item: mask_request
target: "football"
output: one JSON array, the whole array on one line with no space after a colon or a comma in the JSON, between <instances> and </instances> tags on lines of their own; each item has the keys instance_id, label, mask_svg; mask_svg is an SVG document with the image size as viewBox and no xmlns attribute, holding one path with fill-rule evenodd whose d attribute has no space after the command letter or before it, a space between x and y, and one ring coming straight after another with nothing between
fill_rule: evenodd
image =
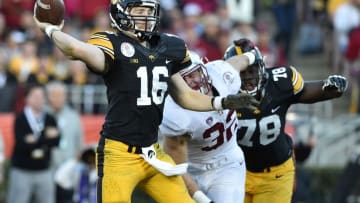
<instances>
[{"instance_id":1,"label":"football","mask_svg":"<svg viewBox=\"0 0 360 203\"><path fill-rule=\"evenodd\" d=\"M34 12L37 19L41 22L46 22L55 25L60 25L64 18L65 14L65 8L63 0L36 0L34 7Z\"/></svg>"}]
</instances>

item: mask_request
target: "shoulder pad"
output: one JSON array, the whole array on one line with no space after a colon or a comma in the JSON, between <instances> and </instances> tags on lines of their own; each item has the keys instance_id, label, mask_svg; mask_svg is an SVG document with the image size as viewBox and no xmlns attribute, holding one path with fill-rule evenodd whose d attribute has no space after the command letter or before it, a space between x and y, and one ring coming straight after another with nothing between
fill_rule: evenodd
<instances>
[{"instance_id":1,"label":"shoulder pad","mask_svg":"<svg viewBox=\"0 0 360 203\"><path fill-rule=\"evenodd\" d=\"M102 51L113 59L115 58L114 53L114 48L109 36L110 35L115 33L107 32L97 32L92 35L88 41L88 43L92 44L96 46L102 50Z\"/></svg>"},{"instance_id":2,"label":"shoulder pad","mask_svg":"<svg viewBox=\"0 0 360 203\"><path fill-rule=\"evenodd\" d=\"M302 76L301 73L300 73L292 66L290 66L290 67L292 71L292 83L294 94L297 94L302 91L302 90L304 86L304 81Z\"/></svg>"},{"instance_id":3,"label":"shoulder pad","mask_svg":"<svg viewBox=\"0 0 360 203\"><path fill-rule=\"evenodd\" d=\"M169 34L161 34L160 37L161 42L160 42L163 46L164 44L166 45L166 49L164 50L163 55L168 58L174 60L178 60L182 61L187 58L190 60L188 50L185 43L182 39L175 35Z\"/></svg>"},{"instance_id":4,"label":"shoulder pad","mask_svg":"<svg viewBox=\"0 0 360 203\"><path fill-rule=\"evenodd\" d=\"M214 60L216 61L212 61L205 64L206 69L212 82L212 84L217 90L221 92L220 95L225 94L235 94L239 92L241 85L241 80L239 76L239 73L227 62L223 60Z\"/></svg>"},{"instance_id":5,"label":"shoulder pad","mask_svg":"<svg viewBox=\"0 0 360 203\"><path fill-rule=\"evenodd\" d=\"M284 92L293 91L294 96L295 95L302 91L304 84L304 82L302 76L294 67L290 66L285 66L281 67L277 67L267 68L266 71L268 75L268 82L273 83L273 86L280 91L286 91Z\"/></svg>"}]
</instances>

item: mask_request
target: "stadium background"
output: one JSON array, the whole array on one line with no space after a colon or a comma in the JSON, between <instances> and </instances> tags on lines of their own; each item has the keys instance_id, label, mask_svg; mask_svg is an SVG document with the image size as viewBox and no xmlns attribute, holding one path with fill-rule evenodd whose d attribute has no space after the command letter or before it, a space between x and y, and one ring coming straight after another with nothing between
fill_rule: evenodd
<instances>
[{"instance_id":1,"label":"stadium background","mask_svg":"<svg viewBox=\"0 0 360 203\"><path fill-rule=\"evenodd\" d=\"M182 1L164 0L162 4L163 14L161 29L166 32L177 34L185 39L190 49L197 51L211 60L220 59L225 47L236 37L247 37L256 41L267 57L268 65L293 65L302 73L305 80L325 79L329 74L343 74L350 76L345 65L349 61L337 47L336 32L332 23L333 15L340 4L346 1L307 0L301 1L285 0L281 1L271 0L241 1L243 6L236 11L244 15L236 15L228 8L225 0L186 0ZM98 77L87 71L83 64L69 61L59 54L49 41L31 22L33 0L1 0L0 5L0 74L6 70L15 76L16 80L13 84L0 84L0 133L3 137L5 157L8 158L11 152L13 142L12 127L13 117L23 106L23 91L30 82L31 74L37 83L45 84L51 80L62 80L69 86L69 103L82 114L83 127L85 131L85 143L96 142L104 116L106 101L104 87ZM310 178L307 184L311 201L301 202L322 203L330 202L339 175L357 148L360 122L357 105L357 84L358 78L354 77L347 92L342 98L310 105L294 105L289 111L287 131L293 135L296 144L307 142L309 136L313 136L316 142L309 157L301 165ZM90 2L82 0L65 0L67 12L65 31L85 40L88 35L97 30L108 29L107 0L94 0ZM27 79L21 78L18 71L11 61L13 57L22 53L22 46L28 40L36 42L36 56L41 63L39 68L30 73ZM293 23L286 26L291 30L290 46L283 46L282 35L278 37L279 23L274 16L276 5L294 5L295 10L289 6L285 11L295 11ZM134 196L134 203L151 201L143 194L137 191ZM1 184L0 202L5 201L6 181ZM214 38L208 28L218 26L219 32ZM58 67L67 69L62 72L56 71ZM237 22L234 26L229 22ZM35 77L43 74L45 77Z\"/></svg>"}]
</instances>

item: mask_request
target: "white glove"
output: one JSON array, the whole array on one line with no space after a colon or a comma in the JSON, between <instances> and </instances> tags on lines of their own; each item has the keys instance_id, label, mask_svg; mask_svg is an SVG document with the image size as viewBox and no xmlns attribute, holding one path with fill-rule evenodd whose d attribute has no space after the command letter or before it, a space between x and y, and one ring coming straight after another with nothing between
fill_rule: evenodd
<instances>
[{"instance_id":1,"label":"white glove","mask_svg":"<svg viewBox=\"0 0 360 203\"><path fill-rule=\"evenodd\" d=\"M324 91L332 89L336 89L339 93L341 93L345 92L348 86L348 82L346 78L342 76L338 75L331 75L325 80L323 86L322 85L322 90Z\"/></svg>"}]
</instances>

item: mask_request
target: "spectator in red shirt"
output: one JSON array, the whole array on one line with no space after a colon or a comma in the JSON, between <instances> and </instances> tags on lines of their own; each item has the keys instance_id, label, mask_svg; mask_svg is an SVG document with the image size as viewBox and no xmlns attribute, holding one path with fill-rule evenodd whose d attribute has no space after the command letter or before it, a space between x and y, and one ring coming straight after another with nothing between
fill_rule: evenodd
<instances>
[{"instance_id":1,"label":"spectator in red shirt","mask_svg":"<svg viewBox=\"0 0 360 203\"><path fill-rule=\"evenodd\" d=\"M19 27L20 25L20 20L19 16L26 10L31 11L33 11L34 2L36 1L32 0L3 0L2 7L1 9L5 16L6 22L7 27L10 28L15 29Z\"/></svg>"},{"instance_id":2,"label":"spectator in red shirt","mask_svg":"<svg viewBox=\"0 0 360 203\"><path fill-rule=\"evenodd\" d=\"M358 27L354 29L349 33L349 43L346 51L345 56L347 60L352 61L359 59L360 59L360 27Z\"/></svg>"}]
</instances>

